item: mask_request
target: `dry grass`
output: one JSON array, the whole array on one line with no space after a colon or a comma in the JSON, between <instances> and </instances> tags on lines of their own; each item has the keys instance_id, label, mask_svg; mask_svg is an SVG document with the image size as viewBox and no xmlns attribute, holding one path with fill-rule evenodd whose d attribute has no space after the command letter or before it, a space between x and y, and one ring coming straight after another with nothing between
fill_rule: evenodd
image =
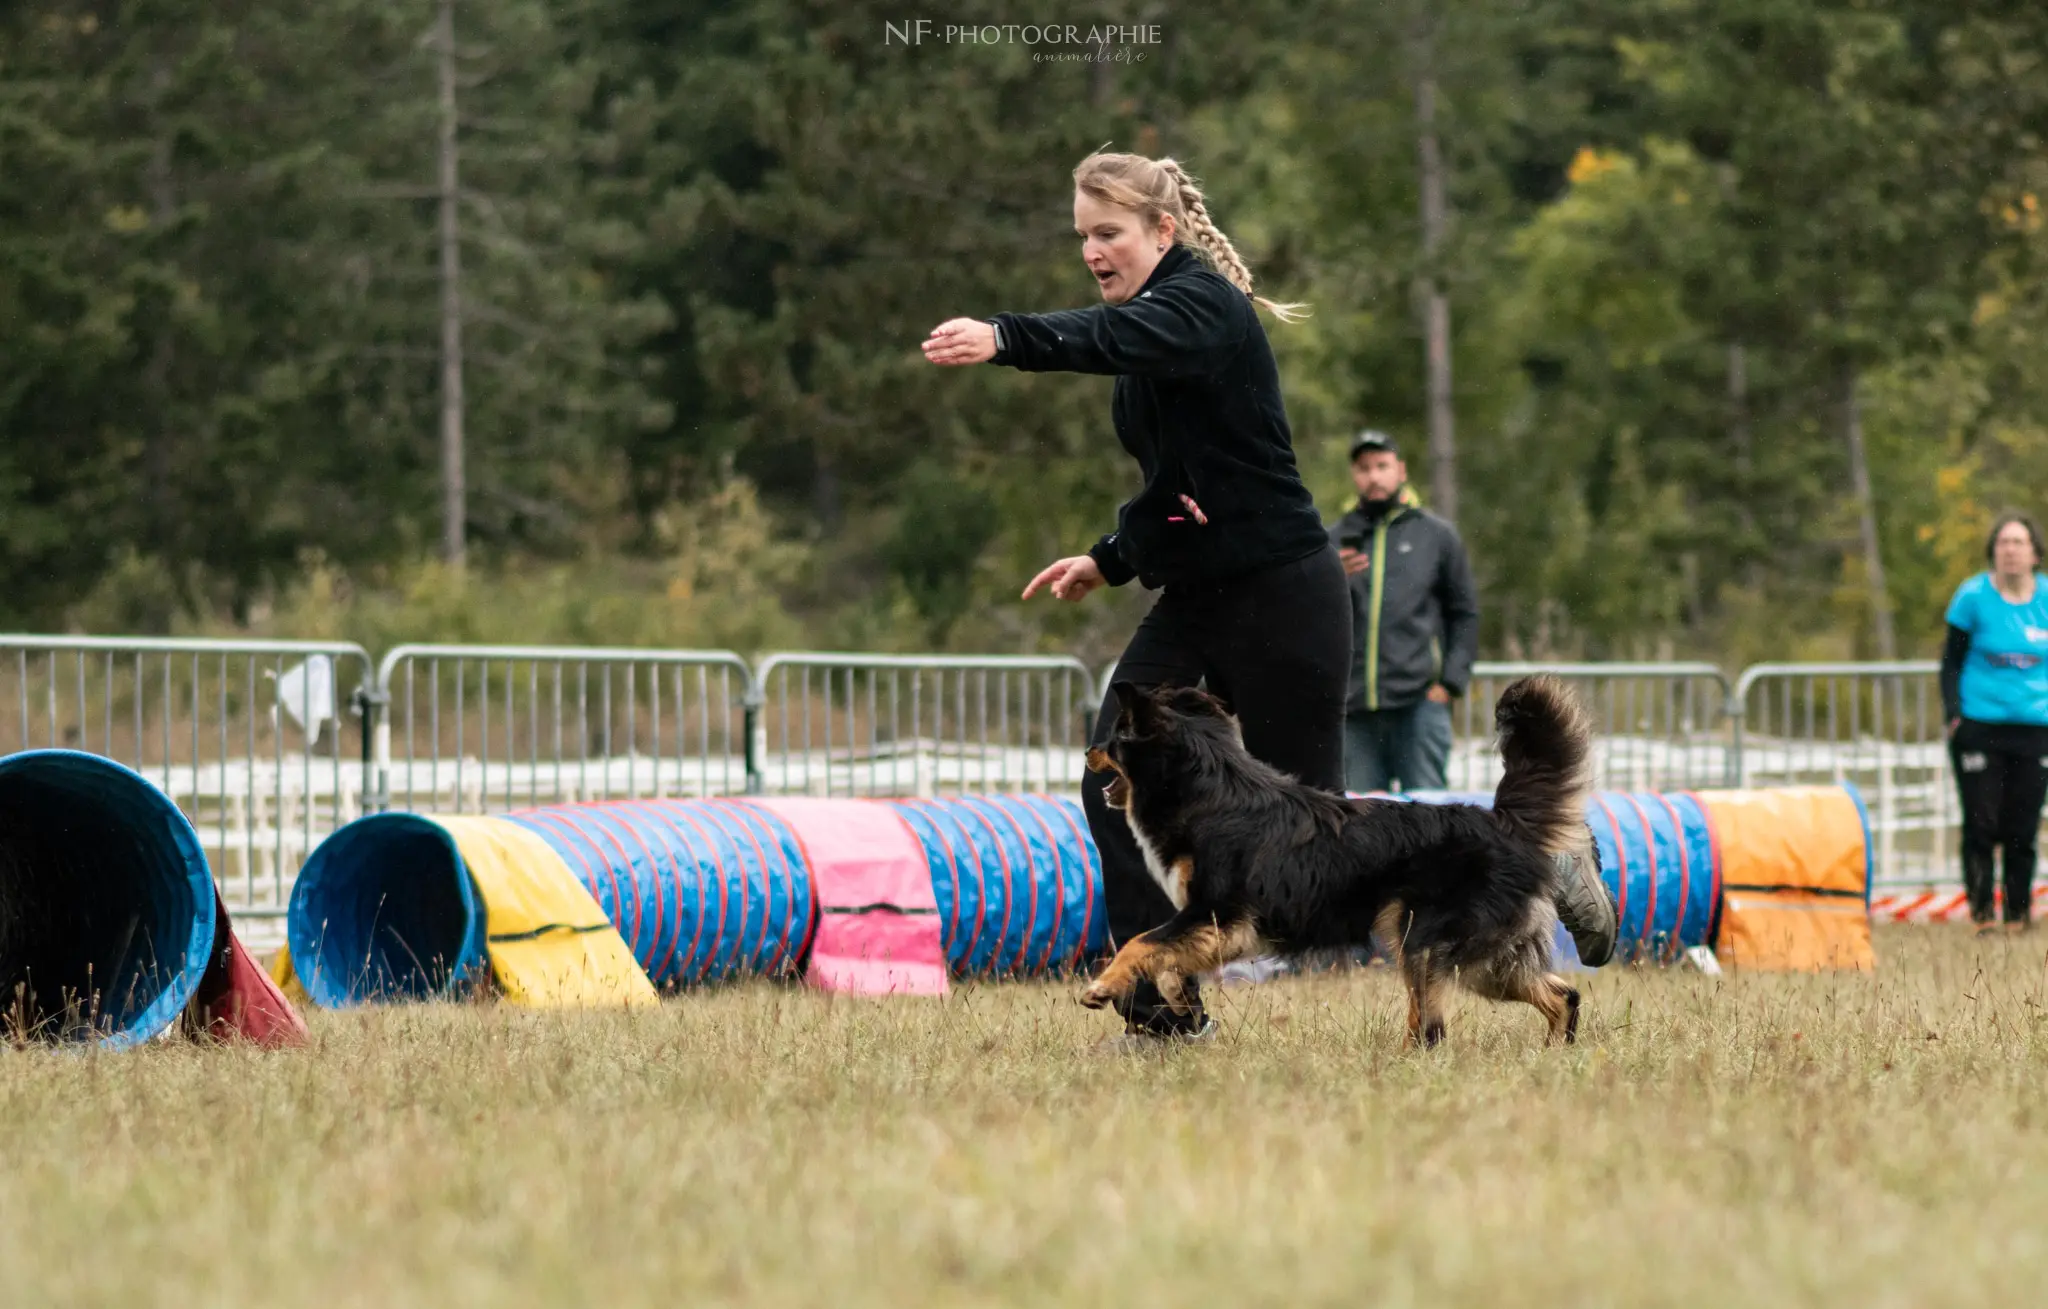
<instances>
[{"instance_id":1,"label":"dry grass","mask_svg":"<svg viewBox=\"0 0 2048 1309\"><path fill-rule=\"evenodd\" d=\"M1625 971L1592 979L1585 1041L1574 1050L1540 1050L1535 1014L1460 1001L1447 1050L1399 1054L1400 996L1384 973L1301 979L1227 993L1224 1038L1203 1049L1131 1059L1086 1053L1110 1022L1073 1004L1073 987L974 987L945 1002L845 1002L759 985L689 996L637 1017L430 1007L320 1017L313 1051L278 1055L168 1047L118 1057L33 1051L0 1056L8 1128L0 1179L0 1304L654 1305L1168 1304L1539 1305L2016 1304L2033 1302L2047 1273L2048 1139L2035 1125L2048 1079L2043 938L1977 947L1954 929L1895 929L1881 936L1878 977L1729 977Z\"/></svg>"}]
</instances>

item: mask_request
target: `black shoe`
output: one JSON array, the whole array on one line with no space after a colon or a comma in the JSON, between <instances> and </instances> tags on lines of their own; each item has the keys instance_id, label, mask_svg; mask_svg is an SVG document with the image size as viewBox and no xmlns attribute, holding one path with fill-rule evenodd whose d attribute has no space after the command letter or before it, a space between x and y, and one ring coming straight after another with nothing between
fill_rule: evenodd
<instances>
[{"instance_id":1,"label":"black shoe","mask_svg":"<svg viewBox=\"0 0 2048 1309\"><path fill-rule=\"evenodd\" d=\"M1204 1016L1199 1026L1189 1031L1159 1032L1141 1028L1134 1028L1102 1040L1092 1048L1094 1053L1106 1055L1140 1054L1183 1046L1207 1043L1215 1038L1219 1027L1213 1017Z\"/></svg>"},{"instance_id":2,"label":"black shoe","mask_svg":"<svg viewBox=\"0 0 2048 1309\"><path fill-rule=\"evenodd\" d=\"M1126 1022L1128 1032L1164 1038L1199 1036L1210 1023L1201 999L1199 984L1191 977L1182 981L1182 1002L1185 1007L1177 1009L1169 1004L1153 982L1146 980L1140 981L1131 992L1114 1004L1115 1010Z\"/></svg>"}]
</instances>

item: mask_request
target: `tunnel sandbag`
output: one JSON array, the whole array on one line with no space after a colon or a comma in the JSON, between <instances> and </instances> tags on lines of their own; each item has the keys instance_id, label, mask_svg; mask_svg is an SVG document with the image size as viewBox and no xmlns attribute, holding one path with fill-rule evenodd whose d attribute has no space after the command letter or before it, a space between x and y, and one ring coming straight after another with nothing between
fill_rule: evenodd
<instances>
[{"instance_id":1,"label":"tunnel sandbag","mask_svg":"<svg viewBox=\"0 0 2048 1309\"><path fill-rule=\"evenodd\" d=\"M340 828L316 846L298 874L289 904L286 941L299 983L316 1006L332 1009L367 1003L455 998L481 982L487 966L483 907L453 834L435 820L410 813L366 815Z\"/></svg>"},{"instance_id":2,"label":"tunnel sandbag","mask_svg":"<svg viewBox=\"0 0 2048 1309\"><path fill-rule=\"evenodd\" d=\"M1724 965L1736 970L1871 970L1876 964L1869 931L1872 855L1867 810L1853 785L1839 785L1699 792L1697 800L1711 817L1719 849L1724 901L1716 949Z\"/></svg>"},{"instance_id":3,"label":"tunnel sandbag","mask_svg":"<svg viewBox=\"0 0 2048 1309\"><path fill-rule=\"evenodd\" d=\"M216 898L214 940L207 965L184 1014L183 1025L188 1036L223 1041L246 1040L267 1048L281 1048L305 1044L308 1036L304 1022L279 985L258 963L236 936L226 905Z\"/></svg>"},{"instance_id":4,"label":"tunnel sandbag","mask_svg":"<svg viewBox=\"0 0 2048 1309\"><path fill-rule=\"evenodd\" d=\"M317 1004L331 1008L366 1002L456 997L489 977L505 1001L528 1007L582 1007L655 1003L654 990L611 922L559 853L530 829L505 818L384 814L359 819L323 842L304 868L294 891L287 941L300 983Z\"/></svg>"},{"instance_id":5,"label":"tunnel sandbag","mask_svg":"<svg viewBox=\"0 0 2048 1309\"><path fill-rule=\"evenodd\" d=\"M106 758L67 750L38 750L0 758L0 998L9 1032L33 1039L100 1042L114 1048L136 1045L165 1031L183 1013L207 967L216 929L216 895L210 871L192 826L169 798L137 773Z\"/></svg>"},{"instance_id":6,"label":"tunnel sandbag","mask_svg":"<svg viewBox=\"0 0 2048 1309\"><path fill-rule=\"evenodd\" d=\"M1587 819L1600 860L1602 878L1616 903L1618 922L1617 959L1672 960L1684 949L1712 941L1721 897L1712 823L1696 798L1688 793L1597 792L1587 804ZM1426 803L1466 803L1490 809L1494 797L1485 792L1419 791L1391 797Z\"/></svg>"},{"instance_id":7,"label":"tunnel sandbag","mask_svg":"<svg viewBox=\"0 0 2048 1309\"><path fill-rule=\"evenodd\" d=\"M1102 907L1100 858L1077 801L1043 795L997 796L891 801L926 851L949 966L956 976L1037 975L1069 971L1108 948L1107 919Z\"/></svg>"},{"instance_id":8,"label":"tunnel sandbag","mask_svg":"<svg viewBox=\"0 0 2048 1309\"><path fill-rule=\"evenodd\" d=\"M789 825L768 808L736 799L617 801L547 807L508 814L507 819L535 833L555 851L617 929L647 977L660 989L751 975L788 976L797 972L815 927L816 903L802 847Z\"/></svg>"},{"instance_id":9,"label":"tunnel sandbag","mask_svg":"<svg viewBox=\"0 0 2048 1309\"><path fill-rule=\"evenodd\" d=\"M800 844L818 908L818 920L804 970L806 983L820 989L852 995L945 994L949 988L949 972L931 868L922 845L896 808L863 799L786 798L752 800L748 803L774 814L792 830Z\"/></svg>"}]
</instances>

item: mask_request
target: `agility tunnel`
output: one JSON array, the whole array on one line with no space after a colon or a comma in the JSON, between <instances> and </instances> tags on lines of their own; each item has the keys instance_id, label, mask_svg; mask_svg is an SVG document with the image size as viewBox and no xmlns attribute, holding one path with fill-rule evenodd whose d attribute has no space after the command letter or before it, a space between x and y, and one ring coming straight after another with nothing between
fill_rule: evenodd
<instances>
[{"instance_id":1,"label":"agility tunnel","mask_svg":"<svg viewBox=\"0 0 2048 1309\"><path fill-rule=\"evenodd\" d=\"M489 818L446 818L394 813L360 818L323 841L301 871L291 899L287 967L314 1003L331 1008L372 1001L457 997L493 980L509 999L525 1003L589 1003L609 997L616 981L535 988L518 980L535 969L558 978L610 977L612 972L556 953L604 948L599 923L609 927L646 981L660 990L748 975L806 974L828 989L933 993L951 976L1041 975L1075 968L1107 946L1099 861L1077 801L1043 796L991 796L936 800L725 799L610 802L554 806ZM551 911L508 919L509 889L516 881L524 897L559 897ZM521 949L551 960L522 966L514 957Z\"/></svg>"},{"instance_id":2,"label":"agility tunnel","mask_svg":"<svg viewBox=\"0 0 2048 1309\"><path fill-rule=\"evenodd\" d=\"M157 1036L181 1021L186 1032L279 1045L303 1040L304 1030L295 1012L237 942L195 832L177 805L139 774L107 758L70 750L37 750L0 758L0 998L9 1035L128 1048Z\"/></svg>"},{"instance_id":3,"label":"agility tunnel","mask_svg":"<svg viewBox=\"0 0 2048 1309\"><path fill-rule=\"evenodd\" d=\"M458 996L492 980L508 1000L530 1004L643 1003L660 990L742 976L801 974L822 988L867 993L941 993L951 978L1051 976L1080 968L1109 948L1099 857L1077 802L1049 796L984 796L926 800L801 798L632 801L559 806L482 819L386 814L360 819L323 842L301 872L292 900L289 955L303 989L319 1005ZM1861 913L1869 882L1869 841L1854 788L1839 786L1748 792L1597 792L1586 815L1620 922L1619 958L1668 963L1690 946L1728 944L1731 963L1746 968L1837 966L1856 955L1847 920ZM1491 805L1486 793L1426 792L1397 799Z\"/></svg>"}]
</instances>

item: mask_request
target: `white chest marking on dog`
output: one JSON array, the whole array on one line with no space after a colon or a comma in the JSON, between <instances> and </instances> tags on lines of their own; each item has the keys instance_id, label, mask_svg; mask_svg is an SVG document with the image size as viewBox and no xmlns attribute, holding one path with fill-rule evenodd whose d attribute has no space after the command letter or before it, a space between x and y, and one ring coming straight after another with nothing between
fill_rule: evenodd
<instances>
[{"instance_id":1,"label":"white chest marking on dog","mask_svg":"<svg viewBox=\"0 0 2048 1309\"><path fill-rule=\"evenodd\" d=\"M1182 885L1143 830L1136 817L1133 807L1126 807L1125 816L1151 876L1164 892L1176 910L1185 909L1186 899Z\"/></svg>"}]
</instances>

